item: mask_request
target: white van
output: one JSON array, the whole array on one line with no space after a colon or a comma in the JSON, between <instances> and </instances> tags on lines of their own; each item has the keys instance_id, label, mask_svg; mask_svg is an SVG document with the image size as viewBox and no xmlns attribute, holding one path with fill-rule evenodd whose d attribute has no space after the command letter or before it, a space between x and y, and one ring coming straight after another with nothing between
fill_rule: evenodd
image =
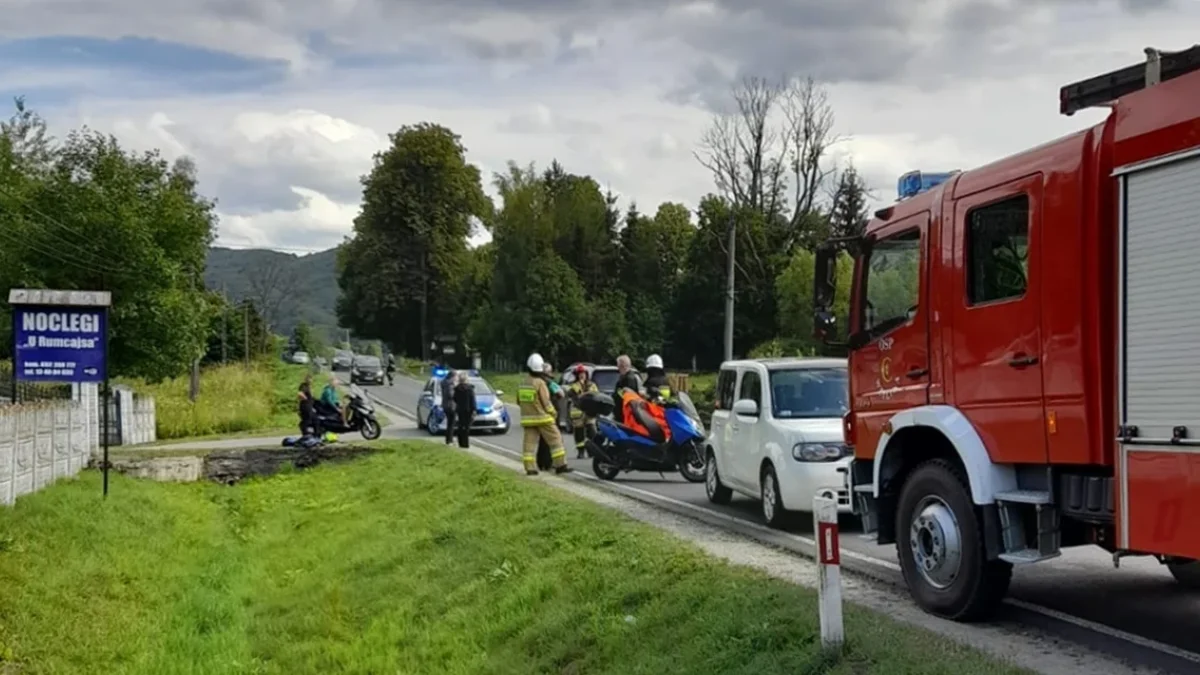
<instances>
[{"instance_id":1,"label":"white van","mask_svg":"<svg viewBox=\"0 0 1200 675\"><path fill-rule=\"evenodd\" d=\"M836 499L840 513L850 513L852 509L845 478L853 452L843 441L842 420L848 406L847 360L825 358L792 358L729 361L722 365L718 379L706 461L706 491L710 502L728 504L734 491L761 501L763 515L768 525L780 528L792 511L811 511L815 495Z\"/></svg>"}]
</instances>

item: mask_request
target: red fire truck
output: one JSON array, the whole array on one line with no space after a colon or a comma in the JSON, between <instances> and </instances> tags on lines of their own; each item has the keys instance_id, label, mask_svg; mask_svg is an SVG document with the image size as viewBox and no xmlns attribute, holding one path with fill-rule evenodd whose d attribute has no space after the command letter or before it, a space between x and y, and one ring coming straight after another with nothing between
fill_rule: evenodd
<instances>
[{"instance_id":1,"label":"red fire truck","mask_svg":"<svg viewBox=\"0 0 1200 675\"><path fill-rule=\"evenodd\" d=\"M856 453L847 477L857 512L879 543L896 543L905 582L917 603L932 614L963 621L985 618L1006 594L1014 565L1054 559L1065 546L1096 545L1120 556L1154 555L1187 587L1200 588L1200 372L1200 52L1200 46L1173 54L1148 49L1146 62L1062 88L1061 113L1104 105L1112 111L1101 124L975 170L932 175L913 173L900 178L900 200L876 213L860 239L828 242L818 250L814 288L817 335L829 339L837 332L832 308L837 250L849 249L855 261L847 338L851 403L843 434Z\"/></svg>"}]
</instances>

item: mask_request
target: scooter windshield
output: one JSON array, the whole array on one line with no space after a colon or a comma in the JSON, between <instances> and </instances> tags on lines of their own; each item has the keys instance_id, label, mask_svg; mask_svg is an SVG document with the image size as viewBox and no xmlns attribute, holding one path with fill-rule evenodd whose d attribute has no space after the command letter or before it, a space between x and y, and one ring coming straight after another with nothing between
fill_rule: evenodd
<instances>
[{"instance_id":1,"label":"scooter windshield","mask_svg":"<svg viewBox=\"0 0 1200 675\"><path fill-rule=\"evenodd\" d=\"M685 392L676 392L676 398L678 407L690 417L699 422L701 419L699 414L690 396Z\"/></svg>"},{"instance_id":2,"label":"scooter windshield","mask_svg":"<svg viewBox=\"0 0 1200 675\"><path fill-rule=\"evenodd\" d=\"M349 388L349 393L351 397L358 398L362 400L366 400L365 394L359 386L355 384L351 384Z\"/></svg>"}]
</instances>

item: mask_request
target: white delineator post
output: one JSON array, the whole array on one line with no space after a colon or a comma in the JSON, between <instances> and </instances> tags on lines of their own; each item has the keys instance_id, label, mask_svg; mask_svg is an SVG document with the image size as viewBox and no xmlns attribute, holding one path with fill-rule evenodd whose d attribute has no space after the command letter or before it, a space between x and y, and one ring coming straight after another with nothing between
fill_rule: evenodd
<instances>
[{"instance_id":1,"label":"white delineator post","mask_svg":"<svg viewBox=\"0 0 1200 675\"><path fill-rule=\"evenodd\" d=\"M844 633L841 580L840 573L840 552L838 518L838 508L835 500L816 496L813 503L814 531L817 542L817 560L819 571L818 602L822 645L826 648L840 648L844 642Z\"/></svg>"}]
</instances>

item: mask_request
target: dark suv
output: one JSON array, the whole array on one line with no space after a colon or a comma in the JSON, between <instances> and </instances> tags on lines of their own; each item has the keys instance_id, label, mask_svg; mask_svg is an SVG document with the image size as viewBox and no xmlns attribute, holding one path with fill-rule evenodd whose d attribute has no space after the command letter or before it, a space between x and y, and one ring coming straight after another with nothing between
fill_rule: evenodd
<instances>
[{"instance_id":1,"label":"dark suv","mask_svg":"<svg viewBox=\"0 0 1200 675\"><path fill-rule=\"evenodd\" d=\"M356 355L350 367L350 378L352 384L377 384L382 385L384 381L384 371L380 358L369 355Z\"/></svg>"},{"instance_id":2,"label":"dark suv","mask_svg":"<svg viewBox=\"0 0 1200 675\"><path fill-rule=\"evenodd\" d=\"M595 383L600 391L610 395L614 393L619 374L617 366L601 365L583 363L589 374L591 381ZM574 383L576 378L575 370L579 363L574 363L563 370L559 378L559 382L564 388Z\"/></svg>"}]
</instances>

